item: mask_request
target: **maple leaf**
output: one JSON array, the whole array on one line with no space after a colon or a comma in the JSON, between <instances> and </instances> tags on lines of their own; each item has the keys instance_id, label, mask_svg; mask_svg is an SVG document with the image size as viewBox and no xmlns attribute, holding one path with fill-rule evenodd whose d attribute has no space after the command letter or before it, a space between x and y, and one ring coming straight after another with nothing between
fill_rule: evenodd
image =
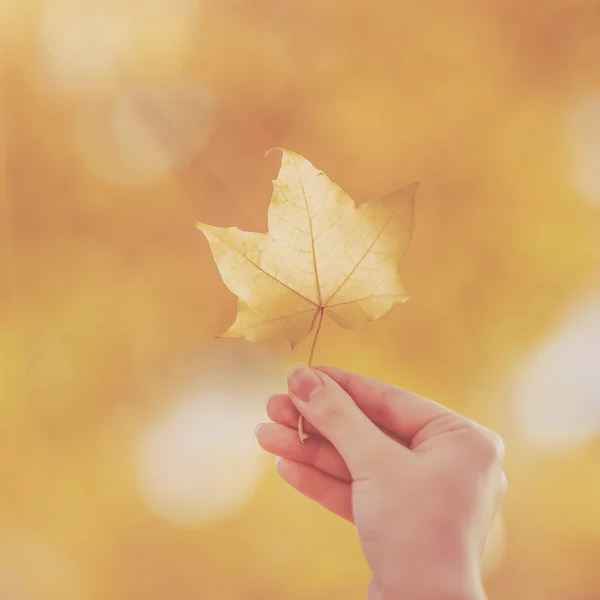
<instances>
[{"instance_id":1,"label":"maple leaf","mask_svg":"<svg viewBox=\"0 0 600 600\"><path fill-rule=\"evenodd\" d=\"M308 364L311 364L317 338L325 315L344 328L358 331L365 322L381 317L394 305L409 299L398 274L398 264L408 248L414 230L414 200L418 182L381 198L356 206L353 200L335 183L303 157L288 150L282 150L282 162L277 178L273 182L273 194L268 213L268 233L245 232L235 227L222 228L200 223L195 224L206 235L224 284L239 298L236 322L220 337L242 338L253 342L282 335L293 348L316 328Z\"/></svg>"}]
</instances>

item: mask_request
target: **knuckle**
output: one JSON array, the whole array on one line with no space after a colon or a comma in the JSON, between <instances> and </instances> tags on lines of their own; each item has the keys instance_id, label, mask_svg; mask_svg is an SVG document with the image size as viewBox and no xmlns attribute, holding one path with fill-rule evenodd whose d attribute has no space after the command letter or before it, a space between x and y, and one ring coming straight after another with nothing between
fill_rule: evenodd
<instances>
[{"instance_id":1,"label":"knuckle","mask_svg":"<svg viewBox=\"0 0 600 600\"><path fill-rule=\"evenodd\" d=\"M505 455L505 446L503 438L495 431L484 429L484 434L486 451L486 455L490 460L494 464L502 463Z\"/></svg>"},{"instance_id":2,"label":"knuckle","mask_svg":"<svg viewBox=\"0 0 600 600\"><path fill-rule=\"evenodd\" d=\"M362 384L361 377L354 373L350 373L347 381L344 387L345 387L348 393L352 397L356 397L354 396L360 395L361 385Z\"/></svg>"},{"instance_id":3,"label":"knuckle","mask_svg":"<svg viewBox=\"0 0 600 600\"><path fill-rule=\"evenodd\" d=\"M487 465L493 465L500 464L504 461L505 447L504 442L501 436L497 433L471 421L466 427L466 434L468 441L469 452L473 452L475 458L481 461Z\"/></svg>"},{"instance_id":4,"label":"knuckle","mask_svg":"<svg viewBox=\"0 0 600 600\"><path fill-rule=\"evenodd\" d=\"M379 392L376 404L375 404L378 420L382 423L392 423L397 420L399 411L398 400L398 390L394 388L387 388Z\"/></svg>"}]
</instances>

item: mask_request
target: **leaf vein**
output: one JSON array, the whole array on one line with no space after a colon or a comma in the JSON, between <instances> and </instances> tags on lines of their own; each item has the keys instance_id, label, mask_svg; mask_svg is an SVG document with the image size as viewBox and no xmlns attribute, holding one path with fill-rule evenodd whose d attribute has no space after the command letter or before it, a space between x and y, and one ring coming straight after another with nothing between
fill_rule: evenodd
<instances>
[{"instance_id":1,"label":"leaf vein","mask_svg":"<svg viewBox=\"0 0 600 600\"><path fill-rule=\"evenodd\" d=\"M363 301L368 300L375 298L397 298L395 297L401 298L406 296L406 294L374 294L369 296L352 300L341 302L334 304L327 305L327 308L330 309L338 306L350 304Z\"/></svg>"},{"instance_id":2,"label":"leaf vein","mask_svg":"<svg viewBox=\"0 0 600 600\"><path fill-rule=\"evenodd\" d=\"M279 279L267 271L262 267L254 261L250 259L247 255L243 253L237 248L228 241L224 239L216 233L214 233L215 236L237 253L244 258L254 266L260 271L272 279L311 304L315 306L319 306L315 302L304 295Z\"/></svg>"},{"instance_id":3,"label":"leaf vein","mask_svg":"<svg viewBox=\"0 0 600 600\"><path fill-rule=\"evenodd\" d=\"M357 261L355 265L349 273L325 303L324 305L328 306L330 302L348 281L356 271L375 245L390 222L396 212L397 208L394 208L387 220L373 241L367 249L361 258Z\"/></svg>"},{"instance_id":4,"label":"leaf vein","mask_svg":"<svg viewBox=\"0 0 600 600\"><path fill-rule=\"evenodd\" d=\"M246 330L270 324L279 321L286 319L289 319L308 312L315 311L315 315L318 311L318 306L316 311L314 306L309 309L306 309L293 313L270 319L257 323L243 327L242 330L246 331ZM259 314L254 311L250 311L255 314Z\"/></svg>"},{"instance_id":5,"label":"leaf vein","mask_svg":"<svg viewBox=\"0 0 600 600\"><path fill-rule=\"evenodd\" d=\"M305 204L309 225L309 229L313 258L313 262L315 277L315 282L317 290L318 300L320 306L322 303L321 290L319 280L318 270L316 257L314 236L312 219L303 180L295 158L292 157L292 161L296 169L299 178ZM328 187L324 202L326 202L329 191Z\"/></svg>"}]
</instances>

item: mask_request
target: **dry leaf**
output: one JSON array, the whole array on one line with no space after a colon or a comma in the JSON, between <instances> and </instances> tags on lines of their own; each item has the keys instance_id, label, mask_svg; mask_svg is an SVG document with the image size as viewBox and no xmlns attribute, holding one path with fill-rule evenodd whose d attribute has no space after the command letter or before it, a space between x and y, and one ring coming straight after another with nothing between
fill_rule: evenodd
<instances>
[{"instance_id":1,"label":"dry leaf","mask_svg":"<svg viewBox=\"0 0 600 600\"><path fill-rule=\"evenodd\" d=\"M221 228L199 223L195 224L207 238L224 283L239 298L237 320L222 337L242 338L254 342L281 334L294 347L317 328L309 361L311 365L314 346L325 314L344 328L357 330L367 321L382 317L394 304L408 300L398 273L398 263L407 250L414 229L414 198L418 184L413 184L380 199L357 206L346 193L306 159L284 149L278 178L273 181L273 194L268 213L268 233L244 232L235 227Z\"/></svg>"}]
</instances>

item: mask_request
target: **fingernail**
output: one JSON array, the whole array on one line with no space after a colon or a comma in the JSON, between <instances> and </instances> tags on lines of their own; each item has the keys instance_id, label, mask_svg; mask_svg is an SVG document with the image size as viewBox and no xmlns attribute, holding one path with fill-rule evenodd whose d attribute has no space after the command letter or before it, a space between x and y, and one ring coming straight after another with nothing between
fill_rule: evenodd
<instances>
[{"instance_id":1,"label":"fingernail","mask_svg":"<svg viewBox=\"0 0 600 600\"><path fill-rule=\"evenodd\" d=\"M280 461L281 461L281 457L277 456L275 456L274 459L274 461L276 469L278 469Z\"/></svg>"},{"instance_id":2,"label":"fingernail","mask_svg":"<svg viewBox=\"0 0 600 600\"><path fill-rule=\"evenodd\" d=\"M301 366L292 369L288 375L288 384L290 393L299 399L305 402L309 402L317 390L323 387L324 382L310 367Z\"/></svg>"},{"instance_id":3,"label":"fingernail","mask_svg":"<svg viewBox=\"0 0 600 600\"><path fill-rule=\"evenodd\" d=\"M258 424L255 429L255 436L257 436L260 428L264 425L261 423L262 424Z\"/></svg>"}]
</instances>

